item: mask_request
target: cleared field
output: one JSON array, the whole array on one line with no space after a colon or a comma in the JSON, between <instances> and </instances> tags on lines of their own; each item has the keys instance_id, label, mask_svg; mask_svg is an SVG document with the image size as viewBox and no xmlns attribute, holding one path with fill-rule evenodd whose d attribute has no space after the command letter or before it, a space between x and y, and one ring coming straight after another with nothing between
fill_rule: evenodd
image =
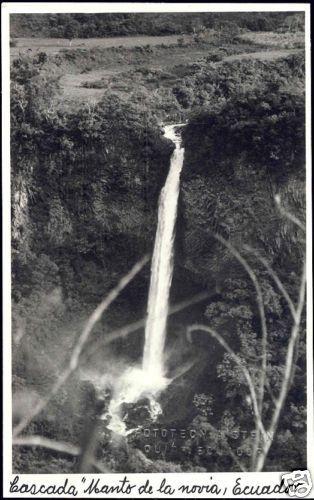
<instances>
[{"instance_id":1,"label":"cleared field","mask_svg":"<svg viewBox=\"0 0 314 500\"><path fill-rule=\"evenodd\" d=\"M106 69L100 70L96 70L92 71L87 74L72 74L70 73L66 74L61 78L60 83L63 90L63 96L66 101L79 100L81 101L86 100L99 100L103 96L106 91L107 90L103 88L99 89L95 88L84 88L81 86L83 82L93 82L99 79L103 79L108 81L108 89L110 88L109 81L112 76L117 75L123 71L122 67L121 70L110 70Z\"/></svg>"},{"instance_id":2,"label":"cleared field","mask_svg":"<svg viewBox=\"0 0 314 500\"><path fill-rule=\"evenodd\" d=\"M15 38L16 47L11 47L11 55L13 59L20 54L34 55L42 50L52 56L60 54L62 58L62 75L60 81L62 92L61 102L71 104L75 102L90 101L98 101L109 89L119 93L128 92L112 82L115 76L122 84L125 79L125 74L137 68L146 68L152 70L161 70L172 73L174 67L187 65L209 56L212 51L220 51L223 61L229 61L245 59L259 59L270 60L283 57L298 50L285 47L288 39L291 47L304 45L304 33L290 33L250 32L241 35L242 43L228 44L224 46L222 42L213 41L203 44L193 44L190 35L184 35L184 45L178 43L179 35L164 36L136 36L105 38L73 39L70 43L69 39L47 38ZM92 83L101 81L100 88Z\"/></svg>"},{"instance_id":3,"label":"cleared field","mask_svg":"<svg viewBox=\"0 0 314 500\"><path fill-rule=\"evenodd\" d=\"M174 66L188 64L196 61L202 57L207 56L209 52L209 48L201 48L197 46L182 47L174 46L170 49L157 47L154 49L154 53L140 53L133 51L123 57L121 61L117 62L117 54L113 59L109 53L103 54L104 60L100 67L96 67L84 72L80 71L80 67L66 71L59 81L63 89L63 94L66 101L81 100L98 100L110 87L110 81L113 76L118 76L127 72L135 68L144 67L155 69L172 70ZM104 88L107 81L109 87L100 89L94 88L83 88L82 84L86 82L93 82L102 79L104 83Z\"/></svg>"},{"instance_id":4,"label":"cleared field","mask_svg":"<svg viewBox=\"0 0 314 500\"><path fill-rule=\"evenodd\" d=\"M123 37L101 38L79 38L73 39L70 43L69 39L53 38L15 38L14 41L17 45L11 48L11 55L15 56L19 54L19 52L36 51L44 51L48 54L56 54L63 49L74 49L81 48L90 49L95 47L100 48L125 47L132 47L149 45L153 46L162 44L169 45L177 44L179 36L177 35L171 35L167 36L145 36ZM192 37L184 36L187 40Z\"/></svg>"},{"instance_id":5,"label":"cleared field","mask_svg":"<svg viewBox=\"0 0 314 500\"><path fill-rule=\"evenodd\" d=\"M245 41L250 41L254 43L259 44L267 45L271 47L273 46L285 48L300 48L304 47L305 39L304 32L289 32L285 33L265 32L249 32L241 35L240 38Z\"/></svg>"},{"instance_id":6,"label":"cleared field","mask_svg":"<svg viewBox=\"0 0 314 500\"><path fill-rule=\"evenodd\" d=\"M128 71L137 66L143 66L143 63L134 64L134 62L128 65L122 64L118 66L92 70L87 73L79 74L67 73L61 78L60 82L63 89L63 94L64 98L67 102L80 101L97 101L109 90L117 90L112 85L111 81L113 76L119 77L123 78L123 74ZM181 64L184 65L195 61L207 55L208 51L201 51L197 50L188 51L184 54L174 49L174 50L163 55L159 54L150 60L145 61L145 66L152 70L157 69L172 72L174 67ZM270 49L268 50L235 54L223 57L222 61L213 64L219 65L223 62L241 60L250 60L254 59L265 60L272 60L281 58L300 51L300 49L278 49L274 50ZM87 88L82 86L85 82L92 83L102 79L103 84L103 88Z\"/></svg>"},{"instance_id":7,"label":"cleared field","mask_svg":"<svg viewBox=\"0 0 314 500\"><path fill-rule=\"evenodd\" d=\"M224 59L224 61L231 61L245 59L251 59L272 60L277 59L291 54L298 53L301 49L280 49L276 50L269 50L259 51L251 53L246 53L227 56Z\"/></svg>"}]
</instances>

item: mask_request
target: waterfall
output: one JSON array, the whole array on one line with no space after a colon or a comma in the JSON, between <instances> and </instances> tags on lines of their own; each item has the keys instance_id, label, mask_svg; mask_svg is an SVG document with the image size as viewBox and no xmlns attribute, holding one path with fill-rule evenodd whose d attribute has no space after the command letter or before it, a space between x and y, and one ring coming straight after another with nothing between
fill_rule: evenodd
<instances>
[{"instance_id":1,"label":"waterfall","mask_svg":"<svg viewBox=\"0 0 314 500\"><path fill-rule=\"evenodd\" d=\"M164 351L168 310L169 306L169 295L173 272L173 261L175 228L179 191L180 175L183 164L184 150L181 146L181 136L176 133L176 129L184 124L165 125L165 137L173 141L175 148L171 158L169 173L159 198L158 221L151 270L151 276L148 300L148 313L145 331L145 340L142 367L129 367L115 383L113 395L107 413L103 416L104 420L110 415L110 421L107 428L117 434L126 436L136 429L127 430L124 418L120 416L123 403L135 403L144 396L150 401L150 414L153 421L161 412L160 405L156 399L159 393L166 388L170 381L166 376L164 362Z\"/></svg>"},{"instance_id":2,"label":"waterfall","mask_svg":"<svg viewBox=\"0 0 314 500\"><path fill-rule=\"evenodd\" d=\"M143 360L143 370L151 379L156 380L164 376L164 370L163 355L166 333L166 329L169 301L169 295L173 272L173 260L175 228L179 190L180 175L183 163L184 155L184 150L181 146L181 136L176 134L176 129L179 125L165 125L165 137L173 141L176 146L171 158L170 167L166 182L161 192L159 200L158 217L158 221L151 270L151 277L148 302L148 314L145 332L145 340Z\"/></svg>"}]
</instances>

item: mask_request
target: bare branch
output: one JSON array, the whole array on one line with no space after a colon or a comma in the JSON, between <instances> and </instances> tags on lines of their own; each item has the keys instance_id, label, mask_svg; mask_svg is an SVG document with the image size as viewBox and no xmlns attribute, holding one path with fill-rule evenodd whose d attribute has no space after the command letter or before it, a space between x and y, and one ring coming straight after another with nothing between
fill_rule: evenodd
<instances>
[{"instance_id":1,"label":"bare branch","mask_svg":"<svg viewBox=\"0 0 314 500\"><path fill-rule=\"evenodd\" d=\"M267 328L264 304L263 299L262 292L256 275L251 267L248 263L233 245L218 234L213 234L214 237L225 246L228 248L228 249L241 264L247 272L254 286L256 291L257 301L261 321L262 335L262 366L259 389L259 413L262 414L262 409L264 394L264 389L266 377L267 369Z\"/></svg>"},{"instance_id":2,"label":"bare branch","mask_svg":"<svg viewBox=\"0 0 314 500\"><path fill-rule=\"evenodd\" d=\"M94 465L95 461L94 457L96 452L99 440L99 432L100 420L96 417L87 422L87 432L85 438L82 442L81 447L81 453L78 462L77 471L83 473L87 473L92 472L92 466Z\"/></svg>"},{"instance_id":3,"label":"bare branch","mask_svg":"<svg viewBox=\"0 0 314 500\"><path fill-rule=\"evenodd\" d=\"M266 387L273 403L276 405L276 398L271 387L269 382L267 380L266 382Z\"/></svg>"},{"instance_id":4,"label":"bare branch","mask_svg":"<svg viewBox=\"0 0 314 500\"><path fill-rule=\"evenodd\" d=\"M81 334L73 351L68 365L56 381L50 392L47 394L46 398L42 399L25 418L21 420L19 424L13 429L13 436L16 437L32 420L36 416L44 409L52 398L59 390L73 372L77 369L80 356L84 346L87 341L92 330L103 314L120 293L139 272L149 260L149 256L146 255L138 262L132 268L119 282L115 288L106 296L89 317Z\"/></svg>"},{"instance_id":5,"label":"bare branch","mask_svg":"<svg viewBox=\"0 0 314 500\"><path fill-rule=\"evenodd\" d=\"M119 338L123 338L136 331L144 327L146 323L146 316L144 318L129 324L117 329L111 331L92 348L88 353L87 359L89 359L100 349L100 344L104 346ZM196 295L191 298L181 302L171 307L168 312L168 316L169 316L178 312L209 297L209 292L203 292Z\"/></svg>"},{"instance_id":6,"label":"bare branch","mask_svg":"<svg viewBox=\"0 0 314 500\"><path fill-rule=\"evenodd\" d=\"M287 350L284 373L278 398L276 399L276 403L269 428L268 433L274 437L277 428L280 414L283 408L291 383L291 374L293 370L293 362L296 344L299 337L302 312L304 307L305 301L306 277L306 263L304 262L299 294L298 305L296 311L296 315L294 324L292 328ZM263 451L259 456L257 462L256 471L258 472L262 470L269 450L273 440L268 441L264 442Z\"/></svg>"},{"instance_id":7,"label":"bare branch","mask_svg":"<svg viewBox=\"0 0 314 500\"><path fill-rule=\"evenodd\" d=\"M250 391L256 423L256 424L262 435L266 440L266 433L263 424L259 408L258 401L253 381L249 372L247 368L244 366L239 357L230 347L220 334L210 327L200 324L196 324L188 327L187 332L188 339L191 341L191 333L198 330L207 332L220 343L229 354L241 370L245 378Z\"/></svg>"},{"instance_id":8,"label":"bare branch","mask_svg":"<svg viewBox=\"0 0 314 500\"><path fill-rule=\"evenodd\" d=\"M237 457L230 446L227 442L228 441L222 441L222 444L229 453L242 472L247 472L247 470L240 461Z\"/></svg>"},{"instance_id":9,"label":"bare branch","mask_svg":"<svg viewBox=\"0 0 314 500\"><path fill-rule=\"evenodd\" d=\"M296 217L285 209L281 204L281 199L279 194L278 194L276 195L275 196L275 201L277 205L278 209L281 214L292 222L299 227L302 231L306 232L306 228L302 222Z\"/></svg>"},{"instance_id":10,"label":"bare branch","mask_svg":"<svg viewBox=\"0 0 314 500\"><path fill-rule=\"evenodd\" d=\"M80 354L90 334L96 323L100 320L102 315L108 308L111 304L118 296L121 292L139 272L149 260L150 256L145 256L122 278L118 284L108 295L97 307L94 311L89 318L77 343L74 349L71 357L70 364L72 371L76 369L78 364Z\"/></svg>"},{"instance_id":11,"label":"bare branch","mask_svg":"<svg viewBox=\"0 0 314 500\"><path fill-rule=\"evenodd\" d=\"M81 452L80 448L69 443L64 442L60 441L56 441L40 436L32 435L30 436L18 437L13 440L13 446L39 447L49 449L57 452L62 453L73 456L79 456ZM93 459L92 464L99 472L104 473L109 472L100 464Z\"/></svg>"},{"instance_id":12,"label":"bare branch","mask_svg":"<svg viewBox=\"0 0 314 500\"><path fill-rule=\"evenodd\" d=\"M229 453L242 472L247 472L247 470L244 466L240 461L232 449L227 441L222 440L222 445ZM211 424L208 421L207 424L209 428L210 428L212 432L216 434L218 433L216 428Z\"/></svg>"},{"instance_id":13,"label":"bare branch","mask_svg":"<svg viewBox=\"0 0 314 500\"><path fill-rule=\"evenodd\" d=\"M63 453L74 456L79 456L80 452L80 448L72 444L61 441L57 441L45 438L41 436L35 435L28 436L18 437L13 440L13 446L20 446L41 447L53 450L58 452Z\"/></svg>"},{"instance_id":14,"label":"bare branch","mask_svg":"<svg viewBox=\"0 0 314 500\"><path fill-rule=\"evenodd\" d=\"M290 296L287 291L285 287L278 276L272 268L266 259L262 256L260 254L257 250L253 248L248 245L243 245L243 248L249 252L255 255L258 260L262 263L267 270L269 274L272 278L281 292L284 297L285 298L290 310L293 319L295 319L296 312L295 307Z\"/></svg>"}]
</instances>

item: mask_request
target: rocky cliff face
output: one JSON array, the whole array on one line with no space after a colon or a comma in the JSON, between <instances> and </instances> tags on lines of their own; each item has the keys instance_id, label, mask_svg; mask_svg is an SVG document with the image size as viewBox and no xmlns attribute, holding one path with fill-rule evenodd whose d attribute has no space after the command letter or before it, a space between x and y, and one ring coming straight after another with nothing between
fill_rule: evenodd
<instances>
[{"instance_id":1,"label":"rocky cliff face","mask_svg":"<svg viewBox=\"0 0 314 500\"><path fill-rule=\"evenodd\" d=\"M303 217L305 205L304 187L305 178L304 111L304 98L301 93L294 95L283 90L275 93L266 90L232 97L214 110L205 110L194 114L185 130L185 164L182 175L182 220L181 229L183 245L182 253L187 267L202 276L213 274L221 276L227 273L225 254L210 236L211 232L220 234L241 248L245 244L258 248L273 262L284 263L297 240L293 227L279 214L274 195L280 195L284 207L299 217Z\"/></svg>"},{"instance_id":2,"label":"rocky cliff face","mask_svg":"<svg viewBox=\"0 0 314 500\"><path fill-rule=\"evenodd\" d=\"M83 273L87 263L101 272L102 266L112 270L112 277L107 278L106 283L114 283L117 272L122 273L144 252L151 248L154 234L158 196L167 173L172 147L171 143L163 139L161 131L156 124L148 126L137 117L125 115L116 120L112 110L100 107L92 117L82 111L78 124L72 116L63 117L66 123L58 123L46 130L42 130L40 140L33 137L33 149L27 160L12 148L12 160L16 172L27 163L31 165L26 187L17 189L14 195L16 200L13 214L14 238L21 225L31 231L29 244L35 255L45 254L58 265L62 262L72 274ZM67 274L59 270L65 291L72 287ZM101 295L107 290L106 285L93 296ZM12 180L16 186L16 177Z\"/></svg>"}]
</instances>

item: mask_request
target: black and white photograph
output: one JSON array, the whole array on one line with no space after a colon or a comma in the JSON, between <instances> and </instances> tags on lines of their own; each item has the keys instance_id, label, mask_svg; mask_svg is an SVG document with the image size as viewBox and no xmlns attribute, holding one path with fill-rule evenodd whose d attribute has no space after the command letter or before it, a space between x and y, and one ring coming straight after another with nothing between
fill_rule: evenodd
<instances>
[{"instance_id":1,"label":"black and white photograph","mask_svg":"<svg viewBox=\"0 0 314 500\"><path fill-rule=\"evenodd\" d=\"M84 13L77 2L66 12L43 2L44 12L31 6L9 14L9 56L10 86L8 127L10 136L9 163L4 163L9 182L10 219L5 223L10 234L7 295L10 302L10 331L3 332L10 358L9 391L11 474L20 475L164 473L224 473L309 471L308 442L313 423L309 417L309 342L307 301L309 216L310 200L306 110L309 68L306 62L305 4L294 10L287 4L261 11L244 4L229 11L205 4L201 11L171 9L171 4L157 9L96 9Z\"/></svg>"}]
</instances>

